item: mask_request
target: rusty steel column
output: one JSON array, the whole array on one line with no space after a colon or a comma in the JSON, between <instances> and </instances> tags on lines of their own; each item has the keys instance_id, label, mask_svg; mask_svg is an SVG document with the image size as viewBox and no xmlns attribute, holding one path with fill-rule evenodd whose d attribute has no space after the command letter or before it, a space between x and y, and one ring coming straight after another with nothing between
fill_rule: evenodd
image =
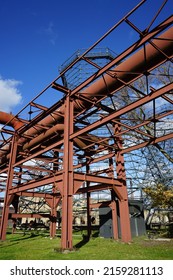
<instances>
[{"instance_id":1,"label":"rusty steel column","mask_svg":"<svg viewBox=\"0 0 173 280\"><path fill-rule=\"evenodd\" d=\"M50 237L53 238L54 238L56 234L56 230L57 214L57 207L61 199L62 198L56 198L58 197L54 196L51 198L46 198L46 201L49 206L51 209L50 227Z\"/></svg>"},{"instance_id":2,"label":"rusty steel column","mask_svg":"<svg viewBox=\"0 0 173 280\"><path fill-rule=\"evenodd\" d=\"M89 240L91 236L91 216L90 201L91 201L90 194L91 193L87 192L87 236ZM87 186L88 188L89 184L87 181Z\"/></svg>"},{"instance_id":3,"label":"rusty steel column","mask_svg":"<svg viewBox=\"0 0 173 280\"><path fill-rule=\"evenodd\" d=\"M1 240L5 240L6 238L6 232L8 224L9 208L9 207L13 200L14 196L9 194L9 191L12 186L14 170L13 169L13 164L14 164L16 160L17 148L17 140L18 140L16 135L14 135L12 139L11 147L9 164L7 178L6 192L4 202L4 207L3 207L1 223L0 230L0 236Z\"/></svg>"},{"instance_id":4,"label":"rusty steel column","mask_svg":"<svg viewBox=\"0 0 173 280\"><path fill-rule=\"evenodd\" d=\"M118 226L117 211L117 205L115 200L114 199L111 203L112 215L112 222L113 234L113 238L114 240L118 240Z\"/></svg>"},{"instance_id":5,"label":"rusty steel column","mask_svg":"<svg viewBox=\"0 0 173 280\"><path fill-rule=\"evenodd\" d=\"M53 198L47 198L46 201L48 204L51 210L50 228L50 237L53 238L56 236L56 231L57 215L57 207L61 199L62 198L57 198L55 195L56 191L57 191L55 184L54 184L52 189L52 193L54 194L52 197ZM57 166L54 162L53 165L53 170L56 171L58 170L58 164ZM59 153L59 152L55 152L55 155L58 159Z\"/></svg>"},{"instance_id":6,"label":"rusty steel column","mask_svg":"<svg viewBox=\"0 0 173 280\"><path fill-rule=\"evenodd\" d=\"M116 133L120 133L121 129L121 128L120 124L116 124L115 127L115 135L118 147L119 147L116 153L116 166L117 178L120 180L121 184L123 199L118 199L119 209L120 220L121 236L122 241L126 242L130 242L131 240L131 233L130 220L129 213L128 198L126 182L126 176L124 164L124 156L121 152L122 148L122 137L116 137Z\"/></svg>"},{"instance_id":7,"label":"rusty steel column","mask_svg":"<svg viewBox=\"0 0 173 280\"><path fill-rule=\"evenodd\" d=\"M91 236L91 212L90 203L91 199L90 196L90 192L87 192L87 230L88 240ZM87 158L86 169L86 170L87 175L90 171L89 161ZM86 183L87 185L87 189L89 188L90 184L91 183L87 181Z\"/></svg>"},{"instance_id":8,"label":"rusty steel column","mask_svg":"<svg viewBox=\"0 0 173 280\"><path fill-rule=\"evenodd\" d=\"M64 147L63 170L63 179L62 202L62 225L61 244L62 250L67 249L71 250L73 248L72 235L73 210L73 196L74 192L73 167L73 143L72 139L70 142L70 136L73 132L73 106L74 108L73 100L71 100L69 95L67 95L65 102L64 126Z\"/></svg>"},{"instance_id":9,"label":"rusty steel column","mask_svg":"<svg viewBox=\"0 0 173 280\"><path fill-rule=\"evenodd\" d=\"M56 233L56 226L57 214L55 206L55 199L53 196L52 201L51 213L50 228L50 237L53 238L55 237Z\"/></svg>"},{"instance_id":10,"label":"rusty steel column","mask_svg":"<svg viewBox=\"0 0 173 280\"><path fill-rule=\"evenodd\" d=\"M112 201L110 205L112 212L112 221L113 235L113 239L116 240L118 239L118 223L117 210L116 195L114 190L112 188L111 193L111 199ZM114 178L114 173L113 158L111 158L113 157L109 158L109 171L108 176L112 178ZM112 152L110 151L109 151L110 153Z\"/></svg>"}]
</instances>

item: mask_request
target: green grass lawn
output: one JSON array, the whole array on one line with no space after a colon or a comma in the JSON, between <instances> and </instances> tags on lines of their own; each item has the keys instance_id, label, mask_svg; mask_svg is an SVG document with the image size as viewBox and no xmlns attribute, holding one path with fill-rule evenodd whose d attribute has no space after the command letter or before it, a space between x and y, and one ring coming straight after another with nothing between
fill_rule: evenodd
<instances>
[{"instance_id":1,"label":"green grass lawn","mask_svg":"<svg viewBox=\"0 0 173 280\"><path fill-rule=\"evenodd\" d=\"M147 260L173 260L173 239L170 241L165 241L149 240L146 236L135 238L133 240L129 245L120 241L115 241L110 239L106 239L98 237L92 237L88 242L82 239L82 234L79 232L74 235L73 243L74 245L74 250L71 252L61 252L60 247L61 241L59 237L52 239L49 238L48 234L44 233L40 235L28 233L24 236L21 232L14 234L7 234L7 238L6 241L0 241L0 259L3 260L78 260Z\"/></svg>"}]
</instances>

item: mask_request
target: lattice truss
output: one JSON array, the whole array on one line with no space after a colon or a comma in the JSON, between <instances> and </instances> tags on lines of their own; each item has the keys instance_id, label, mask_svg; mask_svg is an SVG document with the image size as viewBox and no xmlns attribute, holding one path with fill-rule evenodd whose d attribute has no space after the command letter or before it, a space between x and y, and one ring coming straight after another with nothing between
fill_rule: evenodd
<instances>
[{"instance_id":1,"label":"lattice truss","mask_svg":"<svg viewBox=\"0 0 173 280\"><path fill-rule=\"evenodd\" d=\"M15 116L11 116L7 123L1 128L0 165L0 178L1 190L5 189L8 196L8 205L15 197L19 197L21 213L40 211L40 205L46 203L52 210L51 198L54 197L54 211L64 194L64 185L73 178L72 194L74 198L81 194L100 201L111 199L113 189L115 197L119 196L120 181L125 180L129 195L141 196L142 188L159 180L171 186L173 175L172 169L173 157L172 141L173 131L173 69L172 65L173 45L173 18L170 11L166 9L167 1L157 1L157 5L151 1L142 1L138 5L116 24L99 40L90 48L79 54L62 68L59 76L52 82ZM142 23L138 20L142 13L143 5L155 5L155 14ZM98 58L98 49L107 43L115 52L108 57L109 61ZM33 209L31 205L34 199L40 197L39 204ZM90 69L89 72L84 71L79 78L79 68L81 64L84 69ZM133 41L123 39L133 32ZM118 33L123 31L122 42ZM67 180L64 176L68 173ZM124 166L126 173L125 178Z\"/></svg>"}]
</instances>

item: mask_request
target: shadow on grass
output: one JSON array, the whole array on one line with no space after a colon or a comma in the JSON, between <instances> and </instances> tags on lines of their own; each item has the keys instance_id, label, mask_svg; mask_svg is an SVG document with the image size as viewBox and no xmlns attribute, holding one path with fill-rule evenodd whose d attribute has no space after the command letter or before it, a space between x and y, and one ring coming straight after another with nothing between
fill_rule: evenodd
<instances>
[{"instance_id":1,"label":"shadow on grass","mask_svg":"<svg viewBox=\"0 0 173 280\"><path fill-rule=\"evenodd\" d=\"M9 247L19 244L20 241L22 240L22 241L34 238L38 236L39 235L36 235L32 233L33 234L28 235L30 236L23 235L23 237L16 239L18 240L14 239L15 240L11 239L7 241L11 243L9 245L9 243L4 245L3 247ZM4 241L3 243L3 240L1 244L3 245Z\"/></svg>"},{"instance_id":2,"label":"shadow on grass","mask_svg":"<svg viewBox=\"0 0 173 280\"><path fill-rule=\"evenodd\" d=\"M82 236L83 238L81 241L74 246L77 250L78 249L84 246L90 241L90 237L88 237L88 236L83 234ZM97 231L95 232L90 236L96 238L99 236L99 232Z\"/></svg>"},{"instance_id":3,"label":"shadow on grass","mask_svg":"<svg viewBox=\"0 0 173 280\"><path fill-rule=\"evenodd\" d=\"M92 236L92 237L96 237L94 238L99 237L99 231L97 231L93 233Z\"/></svg>"},{"instance_id":4,"label":"shadow on grass","mask_svg":"<svg viewBox=\"0 0 173 280\"><path fill-rule=\"evenodd\" d=\"M88 236L83 235L82 237L84 238L78 243L74 246L76 250L77 249L78 249L82 247L88 243L90 239Z\"/></svg>"}]
</instances>

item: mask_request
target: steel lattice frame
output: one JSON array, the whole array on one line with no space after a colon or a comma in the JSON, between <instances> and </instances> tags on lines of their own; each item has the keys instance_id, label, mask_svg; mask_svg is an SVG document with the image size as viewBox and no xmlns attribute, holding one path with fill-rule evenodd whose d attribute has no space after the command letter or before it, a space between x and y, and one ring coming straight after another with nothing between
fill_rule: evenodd
<instances>
[{"instance_id":1,"label":"steel lattice frame","mask_svg":"<svg viewBox=\"0 0 173 280\"><path fill-rule=\"evenodd\" d=\"M168 117L172 117L173 109L156 111L156 100L160 99L173 106L172 94L173 84L172 82L155 89L148 78L155 69L166 62L172 63L173 49L173 16L169 17L152 29L149 24L143 32L130 21L130 16L138 10L146 1L141 1L138 5L109 30L103 37L74 61L16 116L0 113L1 118L0 122L6 124L1 130L2 143L0 148L1 166L0 174L2 189L4 185L6 190L1 225L1 240L5 239L10 204L14 204L16 212L13 217L31 216L31 214L20 213L18 207L19 197L39 197L45 200L51 210L50 216L51 222L50 235L55 237L56 229L56 212L58 204L62 202L62 249L73 249L72 232L73 208L73 196L84 192L87 196L88 235L91 231L91 223L90 214L91 208L109 205L112 209L114 239L118 238L117 212L120 217L121 239L126 242L131 241L131 236L128 205L127 182L124 161L124 155L150 145L154 147L157 143L171 139L173 135L173 129L163 134L159 133L159 122ZM117 28L125 22L139 34L139 39L105 66L101 67L88 58L87 54L99 44ZM61 84L61 77L81 60L84 60L95 68L95 73L75 88L71 90ZM110 190L110 202L93 205L90 201L92 193L103 190ZM63 97L48 108L39 101L42 95L48 95L51 90L59 94L63 93ZM142 106L153 102L152 111L149 116L144 116L130 121L130 113L140 111ZM122 104L118 101L123 89L127 89L131 91L128 97L128 104ZM145 92L135 85L135 82L144 77L147 89ZM29 120L21 117L29 108ZM32 213L32 217L40 217L41 215ZM94 169L95 164L99 165L99 169ZM100 132L101 127L104 131L104 136ZM146 130L146 126L150 128L150 132Z\"/></svg>"}]
</instances>

